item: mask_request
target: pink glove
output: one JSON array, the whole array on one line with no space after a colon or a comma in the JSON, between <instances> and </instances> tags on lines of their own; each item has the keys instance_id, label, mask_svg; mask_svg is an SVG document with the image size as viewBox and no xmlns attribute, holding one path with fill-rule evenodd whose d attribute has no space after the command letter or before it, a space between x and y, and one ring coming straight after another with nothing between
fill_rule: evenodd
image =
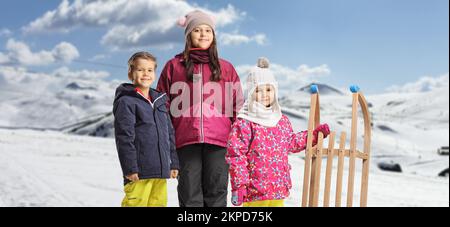
<instances>
[{"instance_id":1,"label":"pink glove","mask_svg":"<svg viewBox=\"0 0 450 227\"><path fill-rule=\"evenodd\" d=\"M330 130L328 124L324 123L326 124L322 124L317 127L313 132L313 145L317 144L318 136L319 132L322 132L325 139L330 133Z\"/></svg>"},{"instance_id":2,"label":"pink glove","mask_svg":"<svg viewBox=\"0 0 450 227\"><path fill-rule=\"evenodd\" d=\"M234 206L241 206L244 200L244 198L247 194L247 193L246 189L238 189L240 190L232 191L232 194L231 201Z\"/></svg>"}]
</instances>

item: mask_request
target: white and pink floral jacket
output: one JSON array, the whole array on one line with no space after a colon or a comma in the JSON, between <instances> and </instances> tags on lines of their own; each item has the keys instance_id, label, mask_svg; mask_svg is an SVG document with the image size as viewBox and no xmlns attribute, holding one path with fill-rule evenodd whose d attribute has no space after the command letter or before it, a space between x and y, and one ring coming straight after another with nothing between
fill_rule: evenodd
<instances>
[{"instance_id":1,"label":"white and pink floral jacket","mask_svg":"<svg viewBox=\"0 0 450 227\"><path fill-rule=\"evenodd\" d=\"M276 127L265 127L250 121L238 118L233 125L228 141L226 160L230 167L231 186L233 191L246 190L246 195L243 202L248 202L262 200L275 200L284 199L289 196L289 191L292 187L290 172L291 167L288 162L288 153L298 153L306 148L307 135L307 131L294 133L289 120L284 114Z\"/></svg>"}]
</instances>

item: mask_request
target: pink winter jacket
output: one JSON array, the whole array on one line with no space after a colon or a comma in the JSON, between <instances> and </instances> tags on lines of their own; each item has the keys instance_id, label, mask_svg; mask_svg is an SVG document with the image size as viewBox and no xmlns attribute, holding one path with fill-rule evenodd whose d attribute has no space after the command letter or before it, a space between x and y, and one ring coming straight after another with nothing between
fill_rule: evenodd
<instances>
[{"instance_id":1,"label":"pink winter jacket","mask_svg":"<svg viewBox=\"0 0 450 227\"><path fill-rule=\"evenodd\" d=\"M250 121L238 118L233 125L229 138L227 149L226 159L230 167L231 186L233 191L242 190L246 190L247 194L243 202L248 202L262 200L276 200L283 199L289 196L289 191L292 187L290 172L291 167L288 162L288 153L298 153L306 148L307 131L294 133L289 120L284 114L276 127L265 127Z\"/></svg>"},{"instance_id":2,"label":"pink winter jacket","mask_svg":"<svg viewBox=\"0 0 450 227\"><path fill-rule=\"evenodd\" d=\"M170 111L173 125L175 130L176 144L177 149L190 144L205 143L226 147L229 133L231 129L232 122L236 119L237 113L243 102L242 93L242 89L239 77L231 63L222 59L219 60L221 68L221 73L222 79L218 82L211 82L211 72L208 64L194 64L194 74L201 75L201 81L191 82L187 81L187 71L184 65L184 59L181 53L174 58L167 62L158 81L157 90L164 92L168 95L169 99L167 104L169 108L171 104L173 104ZM229 92L228 85L234 85L235 89ZM179 110L173 111L174 107Z\"/></svg>"}]
</instances>

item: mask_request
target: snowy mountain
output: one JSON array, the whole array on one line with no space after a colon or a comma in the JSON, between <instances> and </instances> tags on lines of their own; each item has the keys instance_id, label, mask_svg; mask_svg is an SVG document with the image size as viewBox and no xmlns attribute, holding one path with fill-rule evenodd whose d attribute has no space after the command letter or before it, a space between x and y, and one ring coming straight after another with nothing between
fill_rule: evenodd
<instances>
[{"instance_id":1,"label":"snowy mountain","mask_svg":"<svg viewBox=\"0 0 450 227\"><path fill-rule=\"evenodd\" d=\"M98 72L84 71L72 72L65 68L61 68L49 74L29 72L23 69L3 66L0 69L0 104L0 127L9 127L54 129L58 129L66 125L75 124L90 116L110 112L112 108L112 100L114 96L115 89L119 83L118 81L109 82L103 79L108 75L103 72Z\"/></svg>"},{"instance_id":2,"label":"snowy mountain","mask_svg":"<svg viewBox=\"0 0 450 227\"><path fill-rule=\"evenodd\" d=\"M298 91L300 91L304 92L308 94L310 93L310 88L312 84L315 84L318 88L319 91L321 95L344 95L344 92L343 92L338 89L328 85L319 83L313 83L299 89Z\"/></svg>"},{"instance_id":3,"label":"snowy mountain","mask_svg":"<svg viewBox=\"0 0 450 227\"><path fill-rule=\"evenodd\" d=\"M114 118L111 111L110 113L96 115L81 121L75 124L69 125L62 127L62 131L73 134L82 135L86 135L100 137L114 137L114 126L113 124Z\"/></svg>"},{"instance_id":4,"label":"snowy mountain","mask_svg":"<svg viewBox=\"0 0 450 227\"><path fill-rule=\"evenodd\" d=\"M103 80L107 75L101 72L92 72L88 71L72 72L65 68L61 68L50 74L37 73L18 68L0 67L0 125L0 151L2 156L11 157L6 161L0 161L1 166L25 174L35 171L40 165L27 167L34 159L44 162L55 160L74 166L86 165L92 157L101 159L105 158L109 161L102 164L105 169L111 169L113 165L115 174L107 176L110 183L120 178L115 151L113 136L113 117L111 111L115 89L120 82ZM395 205L405 206L448 205L448 179L437 175L450 166L448 156L437 155L438 147L449 145L449 86L441 86L421 92L392 92L365 96L369 103L373 122L371 172L376 177L371 177L372 190L376 187L384 187L375 190L376 198L370 205L387 205L388 200L380 198L391 193L399 193L390 197L393 200L398 199ZM319 84L321 115L321 122L328 123L333 131L350 133L351 117L351 92L337 89L325 84ZM289 117L296 131L306 130L310 105L309 85L279 98L284 113ZM99 193L107 191L117 199L120 194L120 184L116 185L112 188L104 189L95 182L104 174L104 170L93 170L95 174L91 179L74 178L67 177L66 181L82 185L75 186L85 191L95 190ZM390 192L387 188L398 183L423 189L422 193L433 191L439 186L440 195L424 195L416 200L411 200L415 195L402 195L400 185L397 191ZM21 204L29 206L38 205L61 205L68 195L59 195L48 200L43 197L34 204L25 202ZM43 182L36 181L40 177L33 177L34 186L50 196ZM398 167L403 173L382 172L379 167ZM13 192L14 185L0 185L0 194ZM303 166L301 154L292 156L296 166ZM49 174L60 167L56 165L48 167L48 173L41 169L42 174ZM0 195L0 204L14 204L18 201L9 201ZM298 202L298 197L293 197L287 203L294 207ZM82 198L69 205L88 205ZM300 178L301 167L297 167L294 174L295 179ZM26 159L18 171L14 162L20 162L22 158ZM18 128L39 129L41 131L13 130ZM362 119L358 120L358 131L362 132ZM12 181L1 178L0 184L4 184ZM77 135L86 135L105 138L81 137ZM363 140L359 134L358 141L360 148ZM22 137L29 139L22 145ZM56 147L46 150L52 143ZM107 206L112 203L100 203ZM104 148L93 148L98 145Z\"/></svg>"}]
</instances>

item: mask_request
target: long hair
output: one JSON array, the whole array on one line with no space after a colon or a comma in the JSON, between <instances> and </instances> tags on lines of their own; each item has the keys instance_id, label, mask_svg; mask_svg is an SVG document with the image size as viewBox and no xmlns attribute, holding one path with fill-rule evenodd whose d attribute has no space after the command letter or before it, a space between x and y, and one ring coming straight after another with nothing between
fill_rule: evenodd
<instances>
[{"instance_id":1,"label":"long hair","mask_svg":"<svg viewBox=\"0 0 450 227\"><path fill-rule=\"evenodd\" d=\"M208 50L209 52L209 60L210 58L209 66L212 73L211 81L216 81L216 82L221 80L221 68L218 55L217 47L217 43L215 33L214 35L213 41L212 43ZM183 53L184 58L185 62L185 66L187 70L187 77L188 81L193 81L194 67L194 62L189 58L189 54L190 50L192 47L192 42L189 34L186 39L185 49Z\"/></svg>"}]
</instances>

